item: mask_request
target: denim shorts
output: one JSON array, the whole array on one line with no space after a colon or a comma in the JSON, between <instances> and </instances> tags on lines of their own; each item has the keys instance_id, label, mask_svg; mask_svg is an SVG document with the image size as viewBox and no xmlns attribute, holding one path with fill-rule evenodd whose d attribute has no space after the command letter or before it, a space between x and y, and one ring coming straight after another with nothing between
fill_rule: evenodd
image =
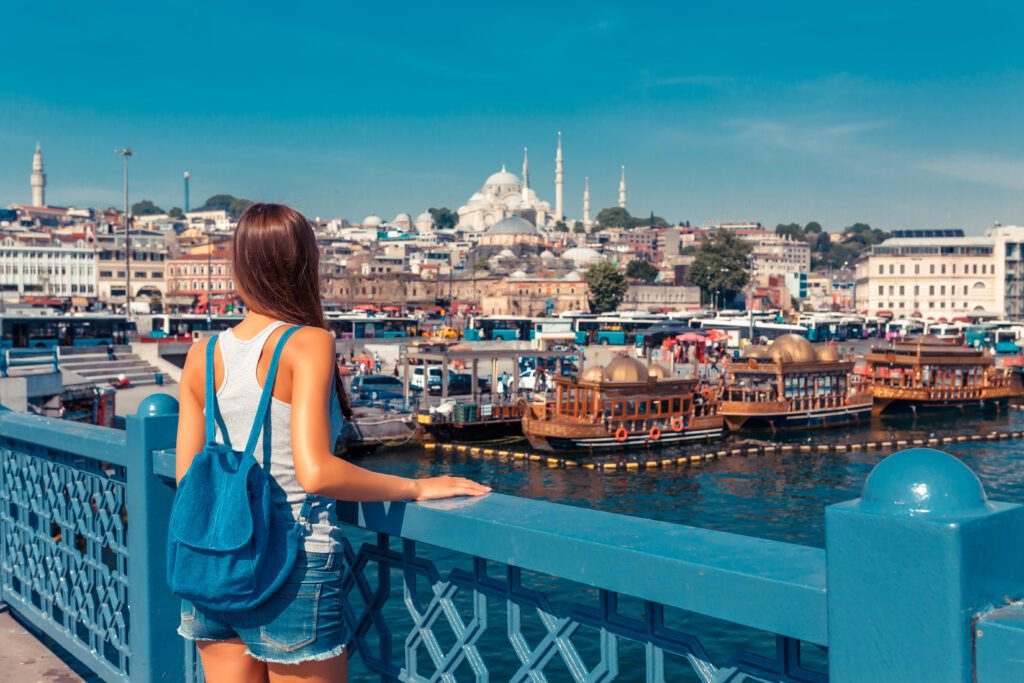
<instances>
[{"instance_id":1,"label":"denim shorts","mask_svg":"<svg viewBox=\"0 0 1024 683\"><path fill-rule=\"evenodd\" d=\"M348 634L343 615L341 586L345 562L341 552L323 554L300 552L294 568L282 586L267 601L255 608L240 612L222 612L198 608L189 601L182 601L179 635L191 641L220 641L238 638L247 646L249 654L257 660L274 663L295 664L306 661L330 659L344 652Z\"/></svg>"}]
</instances>

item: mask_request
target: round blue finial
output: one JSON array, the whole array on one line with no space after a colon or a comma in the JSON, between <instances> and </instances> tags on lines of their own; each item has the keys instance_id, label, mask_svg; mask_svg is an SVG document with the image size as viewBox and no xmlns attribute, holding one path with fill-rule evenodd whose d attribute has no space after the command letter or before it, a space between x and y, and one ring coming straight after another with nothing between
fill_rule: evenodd
<instances>
[{"instance_id":1,"label":"round blue finial","mask_svg":"<svg viewBox=\"0 0 1024 683\"><path fill-rule=\"evenodd\" d=\"M918 448L907 450L891 455L874 468L865 482L861 505L871 511L895 515L932 515L943 517L979 512L985 509L987 499L983 486L972 470L955 457L935 449Z\"/></svg>"},{"instance_id":2,"label":"round blue finial","mask_svg":"<svg viewBox=\"0 0 1024 683\"><path fill-rule=\"evenodd\" d=\"M165 393L156 393L150 395L141 401L136 411L135 415L142 416L177 415L179 411L179 403L177 399L170 395Z\"/></svg>"}]
</instances>

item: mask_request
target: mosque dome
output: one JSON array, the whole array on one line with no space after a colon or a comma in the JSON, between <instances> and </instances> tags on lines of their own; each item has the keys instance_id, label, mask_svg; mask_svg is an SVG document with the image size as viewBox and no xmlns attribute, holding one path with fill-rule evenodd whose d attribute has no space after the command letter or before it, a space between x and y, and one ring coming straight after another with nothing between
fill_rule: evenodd
<instances>
[{"instance_id":1,"label":"mosque dome","mask_svg":"<svg viewBox=\"0 0 1024 683\"><path fill-rule=\"evenodd\" d=\"M593 249L585 247L574 247L564 251L561 256L565 260L569 261L578 266L583 265L589 265L602 260L600 253Z\"/></svg>"},{"instance_id":2,"label":"mosque dome","mask_svg":"<svg viewBox=\"0 0 1024 683\"><path fill-rule=\"evenodd\" d=\"M495 223L486 229L486 233L490 235L537 235L538 231L536 227L528 221L518 216L509 216Z\"/></svg>"},{"instance_id":3,"label":"mosque dome","mask_svg":"<svg viewBox=\"0 0 1024 683\"><path fill-rule=\"evenodd\" d=\"M555 255L549 250L545 249L540 255L541 259L547 260L555 258Z\"/></svg>"},{"instance_id":4,"label":"mosque dome","mask_svg":"<svg viewBox=\"0 0 1024 683\"><path fill-rule=\"evenodd\" d=\"M609 381L620 383L637 383L649 381L650 373L648 367L643 363L636 359L624 356L613 359L604 369Z\"/></svg>"},{"instance_id":5,"label":"mosque dome","mask_svg":"<svg viewBox=\"0 0 1024 683\"><path fill-rule=\"evenodd\" d=\"M410 214L402 212L395 216L392 222L397 224L406 223L411 223L412 220Z\"/></svg>"},{"instance_id":6,"label":"mosque dome","mask_svg":"<svg viewBox=\"0 0 1024 683\"><path fill-rule=\"evenodd\" d=\"M434 220L432 216L429 212L422 212L416 219L417 222L428 222L433 223Z\"/></svg>"},{"instance_id":7,"label":"mosque dome","mask_svg":"<svg viewBox=\"0 0 1024 683\"><path fill-rule=\"evenodd\" d=\"M601 382L607 379L607 376L603 367L597 366L592 366L585 369L580 377L580 381L593 382Z\"/></svg>"},{"instance_id":8,"label":"mosque dome","mask_svg":"<svg viewBox=\"0 0 1024 683\"><path fill-rule=\"evenodd\" d=\"M527 273L522 270L517 270L512 273L510 277L513 279L523 279L527 277Z\"/></svg>"},{"instance_id":9,"label":"mosque dome","mask_svg":"<svg viewBox=\"0 0 1024 683\"><path fill-rule=\"evenodd\" d=\"M518 192L522 187L520 179L514 174L507 171L503 164L501 171L495 173L488 177L484 185L484 190L496 194L500 194L508 192Z\"/></svg>"},{"instance_id":10,"label":"mosque dome","mask_svg":"<svg viewBox=\"0 0 1024 683\"><path fill-rule=\"evenodd\" d=\"M792 334L786 334L777 338L768 348L768 352L776 362L789 362L802 363L815 361L816 357L813 345L805 338Z\"/></svg>"},{"instance_id":11,"label":"mosque dome","mask_svg":"<svg viewBox=\"0 0 1024 683\"><path fill-rule=\"evenodd\" d=\"M498 255L501 258L516 258L516 254L510 249L507 248L500 251Z\"/></svg>"},{"instance_id":12,"label":"mosque dome","mask_svg":"<svg viewBox=\"0 0 1024 683\"><path fill-rule=\"evenodd\" d=\"M383 221L380 217L374 214L371 214L365 218L362 222L363 227L378 227L382 225Z\"/></svg>"}]
</instances>

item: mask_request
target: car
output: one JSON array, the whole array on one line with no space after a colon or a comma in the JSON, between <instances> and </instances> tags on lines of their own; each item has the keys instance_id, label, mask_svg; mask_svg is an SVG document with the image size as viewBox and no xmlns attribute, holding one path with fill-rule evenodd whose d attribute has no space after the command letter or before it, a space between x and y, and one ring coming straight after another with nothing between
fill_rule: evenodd
<instances>
[{"instance_id":1,"label":"car","mask_svg":"<svg viewBox=\"0 0 1024 683\"><path fill-rule=\"evenodd\" d=\"M472 393L472 376L468 373L463 373L449 372L448 392L449 396L456 395L464 395ZM442 389L440 376L435 377L432 372L427 391L432 395L441 395ZM478 377L478 389L480 393L486 393L490 391L490 385L488 380L484 378Z\"/></svg>"},{"instance_id":2,"label":"car","mask_svg":"<svg viewBox=\"0 0 1024 683\"><path fill-rule=\"evenodd\" d=\"M388 375L363 375L353 378L351 386L351 393L354 398L367 400L390 399L404 399L404 385L401 379ZM410 387L410 391L417 391L416 387Z\"/></svg>"},{"instance_id":3,"label":"car","mask_svg":"<svg viewBox=\"0 0 1024 683\"><path fill-rule=\"evenodd\" d=\"M433 335L436 338L447 340L460 340L461 334L459 330L450 326L445 326L436 330Z\"/></svg>"}]
</instances>

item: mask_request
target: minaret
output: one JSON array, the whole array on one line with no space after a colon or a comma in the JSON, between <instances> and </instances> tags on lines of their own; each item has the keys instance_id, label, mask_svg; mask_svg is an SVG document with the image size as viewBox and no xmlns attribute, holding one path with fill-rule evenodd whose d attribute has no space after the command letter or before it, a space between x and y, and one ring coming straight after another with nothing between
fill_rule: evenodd
<instances>
[{"instance_id":1,"label":"minaret","mask_svg":"<svg viewBox=\"0 0 1024 683\"><path fill-rule=\"evenodd\" d=\"M30 177L30 181L32 193L32 206L46 206L45 195L46 176L44 172L42 152L40 144L38 142L33 157L32 172Z\"/></svg>"},{"instance_id":2,"label":"minaret","mask_svg":"<svg viewBox=\"0 0 1024 683\"><path fill-rule=\"evenodd\" d=\"M585 188L583 198L583 224L585 231L589 232L591 227L590 212L590 200L589 181L589 177L585 177Z\"/></svg>"},{"instance_id":3,"label":"minaret","mask_svg":"<svg viewBox=\"0 0 1024 683\"><path fill-rule=\"evenodd\" d=\"M561 132L558 130L558 138L556 155L555 184L555 204L556 220L560 221L564 219L563 195L563 166L562 145Z\"/></svg>"},{"instance_id":4,"label":"minaret","mask_svg":"<svg viewBox=\"0 0 1024 683\"><path fill-rule=\"evenodd\" d=\"M522 185L522 199L524 203L529 201L529 191L528 168L528 155L527 148L524 146L524 154L522 178L523 178Z\"/></svg>"},{"instance_id":5,"label":"minaret","mask_svg":"<svg viewBox=\"0 0 1024 683\"><path fill-rule=\"evenodd\" d=\"M184 181L184 212L187 213L190 211L190 171L185 171L183 175Z\"/></svg>"},{"instance_id":6,"label":"minaret","mask_svg":"<svg viewBox=\"0 0 1024 683\"><path fill-rule=\"evenodd\" d=\"M627 195L624 166L621 167L621 172L619 188L619 200L618 204L620 208L626 209L627 205L626 195Z\"/></svg>"}]
</instances>

